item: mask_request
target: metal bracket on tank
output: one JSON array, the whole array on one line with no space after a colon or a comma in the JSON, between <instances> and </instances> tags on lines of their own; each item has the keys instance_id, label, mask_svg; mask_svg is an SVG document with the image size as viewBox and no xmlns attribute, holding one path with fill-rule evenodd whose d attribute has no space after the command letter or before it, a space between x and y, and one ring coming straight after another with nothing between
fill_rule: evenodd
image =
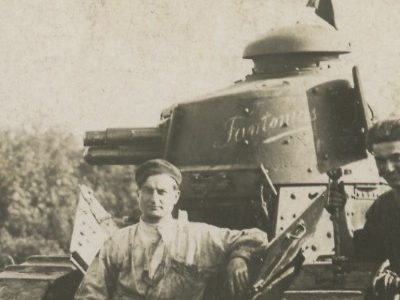
<instances>
[{"instance_id":1,"label":"metal bracket on tank","mask_svg":"<svg viewBox=\"0 0 400 300\"><path fill-rule=\"evenodd\" d=\"M260 184L260 195L259 204L258 204L261 211L261 212L265 218L267 224L268 224L266 229L269 236L273 236L274 225L270 223L274 217L269 213L275 209L273 207L276 202L276 198L278 197L278 193L269 175L268 171L262 163L260 165L261 170L268 185L269 189L272 193L269 193L268 202L268 204L264 196L265 184L263 183ZM271 195L273 200L274 198L275 200L273 205L271 202Z\"/></svg>"},{"instance_id":2,"label":"metal bracket on tank","mask_svg":"<svg viewBox=\"0 0 400 300\"><path fill-rule=\"evenodd\" d=\"M172 111L169 117L170 119L167 131L167 133L164 151L163 155L164 159L170 159L171 147L172 141L174 134L174 130L176 130L177 117L180 115L180 111L178 107L178 105L176 105L172 110Z\"/></svg>"},{"instance_id":3,"label":"metal bracket on tank","mask_svg":"<svg viewBox=\"0 0 400 300\"><path fill-rule=\"evenodd\" d=\"M285 236L289 239L293 239L293 240L297 239L301 239L307 232L306 224L305 224L304 220L300 219L298 223L298 228L297 228L295 233L287 232Z\"/></svg>"},{"instance_id":4,"label":"metal bracket on tank","mask_svg":"<svg viewBox=\"0 0 400 300\"><path fill-rule=\"evenodd\" d=\"M262 163L261 162L260 167L268 184L275 196L277 196L278 195L277 190L276 190L272 181L268 173L269 173L267 169L266 169Z\"/></svg>"},{"instance_id":5,"label":"metal bracket on tank","mask_svg":"<svg viewBox=\"0 0 400 300\"><path fill-rule=\"evenodd\" d=\"M268 210L267 203L264 198L264 186L265 185L261 184L260 189L260 205L265 216L267 220L268 223L270 219L269 217L269 213Z\"/></svg>"}]
</instances>

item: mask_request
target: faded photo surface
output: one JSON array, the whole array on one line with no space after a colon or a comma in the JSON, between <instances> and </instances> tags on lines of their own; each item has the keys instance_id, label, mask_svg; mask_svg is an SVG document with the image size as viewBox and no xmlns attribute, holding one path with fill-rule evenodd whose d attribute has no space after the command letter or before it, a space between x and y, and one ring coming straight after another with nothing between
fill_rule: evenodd
<instances>
[{"instance_id":1,"label":"faded photo surface","mask_svg":"<svg viewBox=\"0 0 400 300\"><path fill-rule=\"evenodd\" d=\"M370 212L377 199L397 199L400 148L396 122L378 125L369 136L368 131L377 121L400 118L400 44L399 1L258 0L152 1L66 0L10 1L2 0L0 7L0 299L74 299L77 289L76 299L318 299L375 299L367 297L397 297L400 290L397 263L397 237L386 232L396 232L398 206L381 205ZM394 212L383 222L378 211ZM368 240L372 235L376 242L373 248Z\"/></svg>"},{"instance_id":2,"label":"faded photo surface","mask_svg":"<svg viewBox=\"0 0 400 300\"><path fill-rule=\"evenodd\" d=\"M251 72L252 62L241 58L247 44L266 33L270 29L299 22L318 23L306 7L307 1L197 1L181 0L162 3L154 1L59 1L12 2L6 1L1 2L1 65L2 83L0 87L2 106L0 119L3 128L29 123L43 123L49 127L56 124L80 134L86 130L94 130L110 127L153 126L158 120L160 111L171 104L188 100L228 86ZM338 27L352 43L353 53L345 59L359 65L369 102L385 117L395 110L395 98L398 88L399 40L397 36L398 20L396 12L399 4L395 1L352 1L337 5L336 12Z\"/></svg>"}]
</instances>

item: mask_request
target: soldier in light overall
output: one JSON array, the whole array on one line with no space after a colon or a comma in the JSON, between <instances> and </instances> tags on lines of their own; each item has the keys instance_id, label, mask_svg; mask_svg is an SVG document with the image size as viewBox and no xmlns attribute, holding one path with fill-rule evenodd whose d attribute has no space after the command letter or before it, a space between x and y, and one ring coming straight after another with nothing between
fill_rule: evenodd
<instances>
[{"instance_id":1,"label":"soldier in light overall","mask_svg":"<svg viewBox=\"0 0 400 300\"><path fill-rule=\"evenodd\" d=\"M385 179L391 188L391 190L385 193L378 198L369 209L366 214L366 221L364 228L355 232L354 238L350 236L346 220L344 209L346 201L346 195L342 184L339 188L331 191L330 201L327 206L328 212L337 206L340 210L340 235L343 243L352 247L347 247L346 256L353 257L358 260L383 262L386 261L377 274L373 283L373 288L375 293L379 299L399 299L400 285L400 171L400 119L395 120L387 120L376 123L369 131L367 142L369 151L374 155L379 173L379 175Z\"/></svg>"},{"instance_id":2,"label":"soldier in light overall","mask_svg":"<svg viewBox=\"0 0 400 300\"><path fill-rule=\"evenodd\" d=\"M248 261L259 254L264 252L267 246L267 234L257 229L239 231L220 228L206 224L189 222L184 218L173 219L171 213L180 196L179 186L182 179L179 169L165 160L157 159L148 161L139 166L135 174L138 187L138 200L142 215L139 223L120 230L107 241L90 267L76 295L76 300L99 300L124 299L139 300L143 299L154 300L162 299L187 300L202 299L207 283L214 278L217 273L226 268L229 288L233 295L240 295L244 293L249 284Z\"/></svg>"}]
</instances>

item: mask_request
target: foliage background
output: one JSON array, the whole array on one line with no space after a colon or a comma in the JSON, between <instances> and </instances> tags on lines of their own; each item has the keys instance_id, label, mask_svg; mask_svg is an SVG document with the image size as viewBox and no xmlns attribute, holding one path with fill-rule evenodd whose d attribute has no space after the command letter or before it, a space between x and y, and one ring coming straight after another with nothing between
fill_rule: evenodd
<instances>
[{"instance_id":1,"label":"foliage background","mask_svg":"<svg viewBox=\"0 0 400 300\"><path fill-rule=\"evenodd\" d=\"M93 189L97 198L106 209L116 218L131 216L134 220L138 215L135 193L135 185L133 179L133 168L129 166L90 166L83 161L83 149L79 140L73 135L59 129L49 129L31 128L29 129L17 129L0 131L0 254L9 254L18 262L24 261L27 256L35 254L60 254L68 252L79 191L78 184L85 184Z\"/></svg>"}]
</instances>

